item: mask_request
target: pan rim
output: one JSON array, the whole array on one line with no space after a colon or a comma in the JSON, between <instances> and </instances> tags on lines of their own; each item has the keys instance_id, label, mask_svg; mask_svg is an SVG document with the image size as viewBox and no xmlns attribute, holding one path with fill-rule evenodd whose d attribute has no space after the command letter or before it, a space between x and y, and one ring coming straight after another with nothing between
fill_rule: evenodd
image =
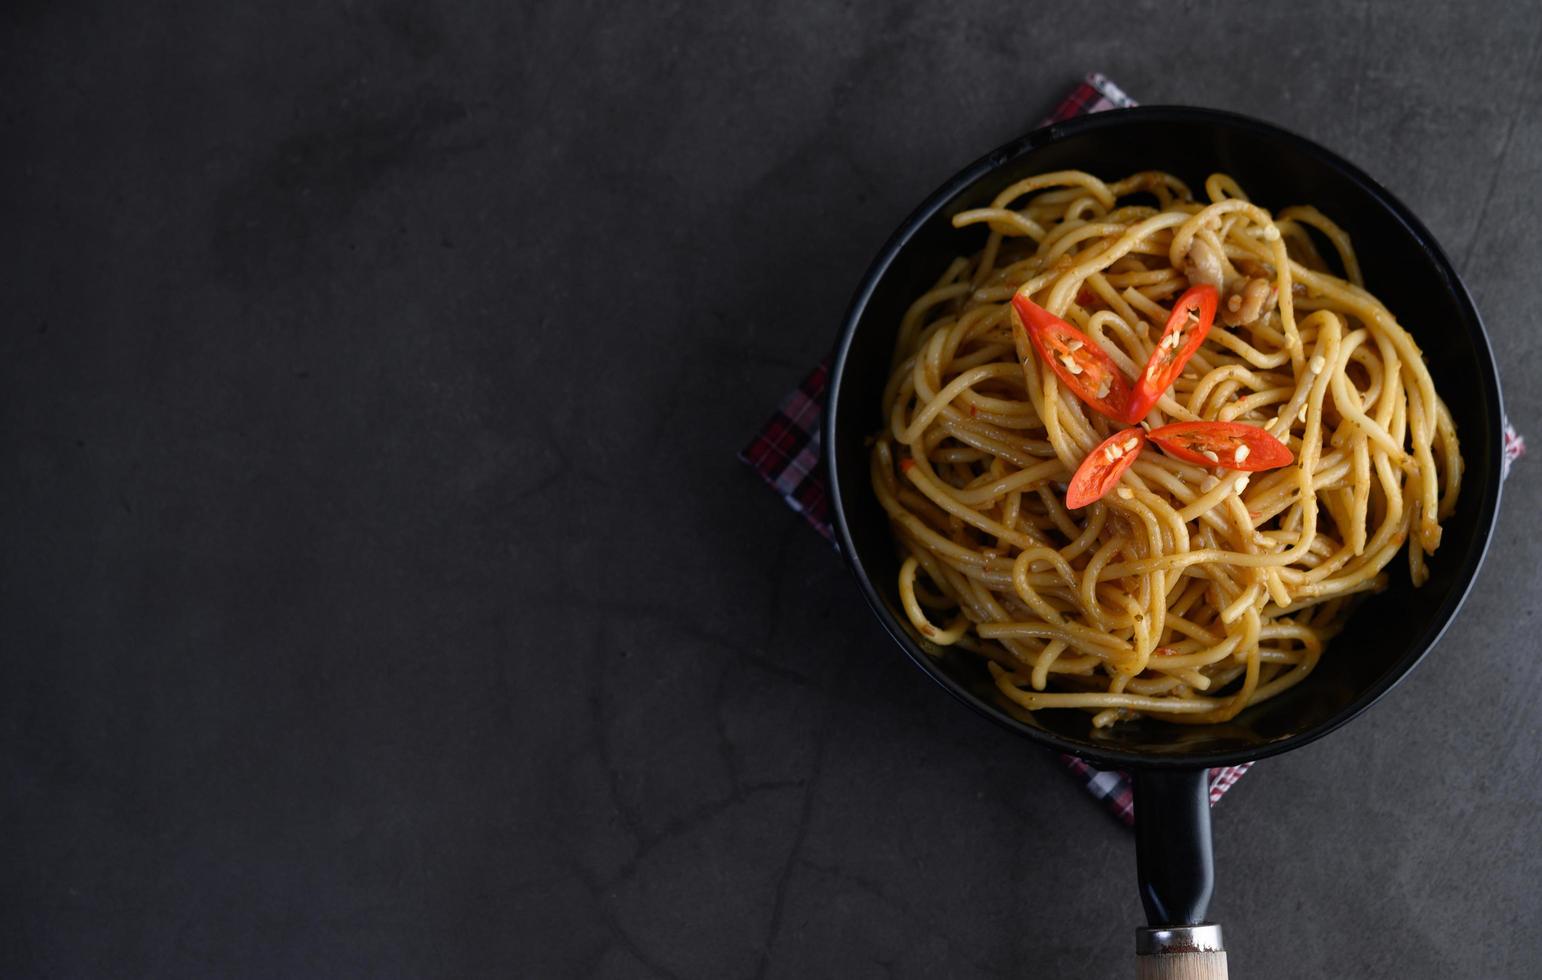
<instances>
[{"instance_id":1,"label":"pan rim","mask_svg":"<svg viewBox=\"0 0 1542 980\"><path fill-rule=\"evenodd\" d=\"M886 241L862 277L842 321L840 337L831 364L821 434L837 544L875 616L912 662L953 696L998 725L1041 744L1103 766L1171 769L1226 766L1263 759L1314 742L1355 718L1399 684L1442 639L1472 589L1492 542L1502 490L1503 404L1500 381L1486 327L1462 279L1430 231L1399 199L1363 170L1327 148L1286 129L1246 115L1208 108L1154 105L1112 110L1047 125L994 149L954 174L908 215ZM1385 673L1333 716L1307 729L1258 746L1220 751L1150 754L1074 740L1053 731L1026 724L986 702L941 670L900 624L884 602L855 545L847 519L845 482L837 456L837 425L850 348L865 309L895 259L916 233L942 208L982 177L1029 152L1082 133L1140 122L1201 123L1273 137L1337 170L1400 222L1442 274L1475 345L1483 400L1495 430L1480 434L1493 442L1484 474L1487 491L1478 504L1478 537L1428 629ZM852 484L866 490L865 469Z\"/></svg>"}]
</instances>

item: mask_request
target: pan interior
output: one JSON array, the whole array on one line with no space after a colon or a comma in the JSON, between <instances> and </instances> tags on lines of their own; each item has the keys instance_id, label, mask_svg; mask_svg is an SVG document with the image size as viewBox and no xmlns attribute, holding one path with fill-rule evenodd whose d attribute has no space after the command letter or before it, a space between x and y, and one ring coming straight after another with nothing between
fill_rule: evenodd
<instances>
[{"instance_id":1,"label":"pan interior","mask_svg":"<svg viewBox=\"0 0 1542 980\"><path fill-rule=\"evenodd\" d=\"M957 694L997 720L1064 750L1115 763L1214 765L1267 755L1329 731L1385 691L1435 643L1464 596L1485 550L1497 505L1502 435L1497 378L1479 318L1457 276L1423 227L1380 187L1332 154L1284 131L1229 114L1183 109L1137 109L1086 118L1033 134L975 164L923 205L881 253L851 310L831 392L827 455L838 511L850 536L842 543L884 624L918 664ZM1220 726L1181 726L1147 719L1093 734L1087 713L1067 710L1027 713L999 694L979 658L955 649L935 659L925 653L897 604L898 561L887 522L868 485L866 438L881 428L880 400L898 324L905 309L954 257L980 248L984 229L952 229L951 215L983 204L1016 179L1059 169L1082 169L1110 181L1142 169L1172 171L1196 189L1216 170L1232 174L1255 203L1272 210L1295 204L1313 204L1351 234L1369 288L1388 306L1423 349L1436 385L1453 415L1467 468L1457 512L1446 522L1442 547L1430 560L1431 578L1414 591L1401 556L1390 565L1391 587L1363 601L1306 682Z\"/></svg>"}]
</instances>

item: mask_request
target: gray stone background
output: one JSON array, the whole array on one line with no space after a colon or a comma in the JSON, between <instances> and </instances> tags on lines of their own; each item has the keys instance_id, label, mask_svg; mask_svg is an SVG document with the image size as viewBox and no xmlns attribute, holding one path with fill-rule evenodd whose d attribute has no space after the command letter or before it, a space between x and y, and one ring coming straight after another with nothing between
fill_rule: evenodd
<instances>
[{"instance_id":1,"label":"gray stone background","mask_svg":"<svg viewBox=\"0 0 1542 980\"><path fill-rule=\"evenodd\" d=\"M0 974L9 977L1128 977L1136 901L1131 839L1044 755L955 706L889 647L833 554L732 458L778 398L827 349L856 277L901 215L963 162L1030 127L1084 71L1103 70L1143 101L1211 105L1258 115L1317 138L1376 174L1424 218L1456 259L1492 329L1511 416L1540 438L1537 332L1542 121L1537 10L1525 4L923 3L501 3L111 4L12 0L0 9L0 905ZM1392 697L1337 736L1258 766L1217 809L1218 917L1227 927L1234 977L1519 977L1537 974L1542 947L1537 621L1539 464L1530 459L1510 479L1493 556L1447 641Z\"/></svg>"}]
</instances>

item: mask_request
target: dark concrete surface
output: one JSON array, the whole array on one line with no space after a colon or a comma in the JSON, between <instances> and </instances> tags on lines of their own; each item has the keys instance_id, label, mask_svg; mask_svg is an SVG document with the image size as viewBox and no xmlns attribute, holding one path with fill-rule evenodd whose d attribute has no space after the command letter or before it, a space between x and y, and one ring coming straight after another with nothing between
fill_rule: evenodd
<instances>
[{"instance_id":1,"label":"dark concrete surface","mask_svg":"<svg viewBox=\"0 0 1542 980\"><path fill-rule=\"evenodd\" d=\"M954 706L890 649L834 556L732 458L775 401L827 347L856 277L900 216L959 164L1029 127L1083 71L1104 70L1140 99L1241 109L1315 136L1375 173L1422 215L1458 261L1493 331L1511 416L1540 437L1538 310L1542 110L1536 10L1524 4L693 4L501 3L119 4L11 0L0 15L0 977L1128 977L1137 905L1130 838L1043 755ZM1236 977L1532 977L1542 961L1538 462L1510 479L1496 548L1450 638L1393 697L1335 737L1257 767L1217 809L1217 901Z\"/></svg>"}]
</instances>

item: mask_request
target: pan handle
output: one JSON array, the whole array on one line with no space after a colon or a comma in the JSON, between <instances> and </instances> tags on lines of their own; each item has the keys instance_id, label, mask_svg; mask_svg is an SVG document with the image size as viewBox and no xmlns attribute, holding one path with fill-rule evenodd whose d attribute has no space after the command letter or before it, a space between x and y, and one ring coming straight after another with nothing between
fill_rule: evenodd
<instances>
[{"instance_id":1,"label":"pan handle","mask_svg":"<svg viewBox=\"0 0 1542 980\"><path fill-rule=\"evenodd\" d=\"M1214 883L1207 768L1188 770L1136 770L1134 777L1138 881L1148 926L1137 930L1138 977L1142 980L1225 980L1228 974L1220 927L1205 921Z\"/></svg>"}]
</instances>

